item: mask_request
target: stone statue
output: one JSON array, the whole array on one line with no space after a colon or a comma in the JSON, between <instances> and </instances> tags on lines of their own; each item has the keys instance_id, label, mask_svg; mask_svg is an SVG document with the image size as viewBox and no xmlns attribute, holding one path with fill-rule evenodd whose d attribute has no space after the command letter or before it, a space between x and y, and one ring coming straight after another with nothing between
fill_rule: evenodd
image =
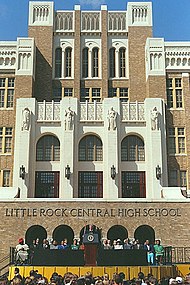
<instances>
[{"instance_id":1,"label":"stone statue","mask_svg":"<svg viewBox=\"0 0 190 285\"><path fill-rule=\"evenodd\" d=\"M27 107L23 110L22 117L22 130L27 130L28 132L30 125L30 114L31 116L30 111Z\"/></svg>"},{"instance_id":2,"label":"stone statue","mask_svg":"<svg viewBox=\"0 0 190 285\"><path fill-rule=\"evenodd\" d=\"M157 109L157 107L154 107L151 112L151 129L154 130L158 130L158 119L159 113Z\"/></svg>"},{"instance_id":3,"label":"stone statue","mask_svg":"<svg viewBox=\"0 0 190 285\"><path fill-rule=\"evenodd\" d=\"M72 108L68 107L68 110L65 111L65 130L72 130L73 123L74 119L74 112L70 109Z\"/></svg>"},{"instance_id":4,"label":"stone statue","mask_svg":"<svg viewBox=\"0 0 190 285\"><path fill-rule=\"evenodd\" d=\"M115 130L116 128L116 121L117 113L113 108L112 106L111 108L108 112L108 130Z\"/></svg>"}]
</instances>

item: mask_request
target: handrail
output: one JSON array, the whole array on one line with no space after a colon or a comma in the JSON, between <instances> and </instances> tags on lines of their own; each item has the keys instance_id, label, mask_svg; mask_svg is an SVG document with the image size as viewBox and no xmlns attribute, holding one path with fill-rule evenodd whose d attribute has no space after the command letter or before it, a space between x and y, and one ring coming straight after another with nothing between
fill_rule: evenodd
<instances>
[{"instance_id":1,"label":"handrail","mask_svg":"<svg viewBox=\"0 0 190 285\"><path fill-rule=\"evenodd\" d=\"M14 263L14 248L10 248L10 251L8 255L6 255L0 259L0 277L7 276L9 271L9 266Z\"/></svg>"}]
</instances>

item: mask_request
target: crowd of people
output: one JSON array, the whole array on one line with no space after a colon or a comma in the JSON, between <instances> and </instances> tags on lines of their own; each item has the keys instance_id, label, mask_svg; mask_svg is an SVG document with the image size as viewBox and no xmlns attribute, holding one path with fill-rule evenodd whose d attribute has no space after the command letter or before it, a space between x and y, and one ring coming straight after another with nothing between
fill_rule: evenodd
<instances>
[{"instance_id":1,"label":"crowd of people","mask_svg":"<svg viewBox=\"0 0 190 285\"><path fill-rule=\"evenodd\" d=\"M21 276L19 272L19 268L15 268L14 276L12 280L8 280L8 278L0 278L0 285L38 285L36 284L45 285L190 285L190 273L184 279L180 276L167 276L163 277L159 280L149 273L146 277L143 272L139 272L137 277L130 280L126 280L124 272L114 273L111 277L106 273L102 276L93 276L91 272L86 272L86 274L80 277L75 274L68 272L62 276L55 272L54 272L49 280L43 275L38 273L38 270L31 270L29 276L25 277Z\"/></svg>"},{"instance_id":2,"label":"crowd of people","mask_svg":"<svg viewBox=\"0 0 190 285\"><path fill-rule=\"evenodd\" d=\"M53 249L60 250L69 250L67 249L76 250L80 250L78 249L84 250L84 244L78 240L74 239L72 244L68 244L67 238L65 238L59 243L55 240L49 241L45 238L41 243L39 238L33 240L31 245L25 244L24 239L20 238L15 250L15 263L19 265L24 263L27 264L28 262L32 263L33 256L36 249L40 249L49 250ZM147 240L142 245L138 239L134 240L129 240L131 239L127 238L123 240L125 241L121 241L121 239L115 239L112 241L108 239L103 239L99 247L105 250L118 250L125 249L123 250L139 249L143 249L147 251L147 260L149 265L163 265L164 247L161 245L160 240L156 240L154 245Z\"/></svg>"}]
</instances>

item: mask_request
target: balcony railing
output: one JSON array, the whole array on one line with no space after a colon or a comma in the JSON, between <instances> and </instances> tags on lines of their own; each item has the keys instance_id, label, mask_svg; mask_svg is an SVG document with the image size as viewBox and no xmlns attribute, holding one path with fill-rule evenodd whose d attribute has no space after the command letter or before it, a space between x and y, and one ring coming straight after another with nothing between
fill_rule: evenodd
<instances>
[{"instance_id":1,"label":"balcony railing","mask_svg":"<svg viewBox=\"0 0 190 285\"><path fill-rule=\"evenodd\" d=\"M87 100L85 103L80 103L80 121L103 121L103 108L102 103L101 103L94 101L93 103L89 103Z\"/></svg>"},{"instance_id":2,"label":"balcony railing","mask_svg":"<svg viewBox=\"0 0 190 285\"><path fill-rule=\"evenodd\" d=\"M87 101L83 103L80 103L79 112L79 120L82 122L103 122L103 114L104 110L103 107L103 103L98 102L94 101L93 103L90 103ZM121 121L126 122L145 122L144 103L133 102L128 102L126 103L122 102L121 105ZM60 121L61 119L61 107L60 102L53 102L55 101L49 102L44 101L42 102L38 102L37 109L37 120L40 121Z\"/></svg>"},{"instance_id":3,"label":"balcony railing","mask_svg":"<svg viewBox=\"0 0 190 285\"><path fill-rule=\"evenodd\" d=\"M37 109L37 120L40 121L60 121L60 103L54 102L55 101L49 102L44 101L42 102L38 102Z\"/></svg>"},{"instance_id":4,"label":"balcony railing","mask_svg":"<svg viewBox=\"0 0 190 285\"><path fill-rule=\"evenodd\" d=\"M144 107L144 103L140 103L136 102L135 103L129 102L125 103L122 103L122 121L132 122L139 121L145 121Z\"/></svg>"}]
</instances>

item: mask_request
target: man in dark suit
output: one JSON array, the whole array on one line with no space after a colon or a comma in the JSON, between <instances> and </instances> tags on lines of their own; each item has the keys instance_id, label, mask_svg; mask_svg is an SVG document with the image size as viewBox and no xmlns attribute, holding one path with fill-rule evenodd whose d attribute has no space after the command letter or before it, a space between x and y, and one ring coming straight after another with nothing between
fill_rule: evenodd
<instances>
[{"instance_id":1,"label":"man in dark suit","mask_svg":"<svg viewBox=\"0 0 190 285\"><path fill-rule=\"evenodd\" d=\"M154 263L154 246L151 244L150 244L149 240L146 240L144 244L144 248L147 252L147 260L149 265L153 265Z\"/></svg>"}]
</instances>

